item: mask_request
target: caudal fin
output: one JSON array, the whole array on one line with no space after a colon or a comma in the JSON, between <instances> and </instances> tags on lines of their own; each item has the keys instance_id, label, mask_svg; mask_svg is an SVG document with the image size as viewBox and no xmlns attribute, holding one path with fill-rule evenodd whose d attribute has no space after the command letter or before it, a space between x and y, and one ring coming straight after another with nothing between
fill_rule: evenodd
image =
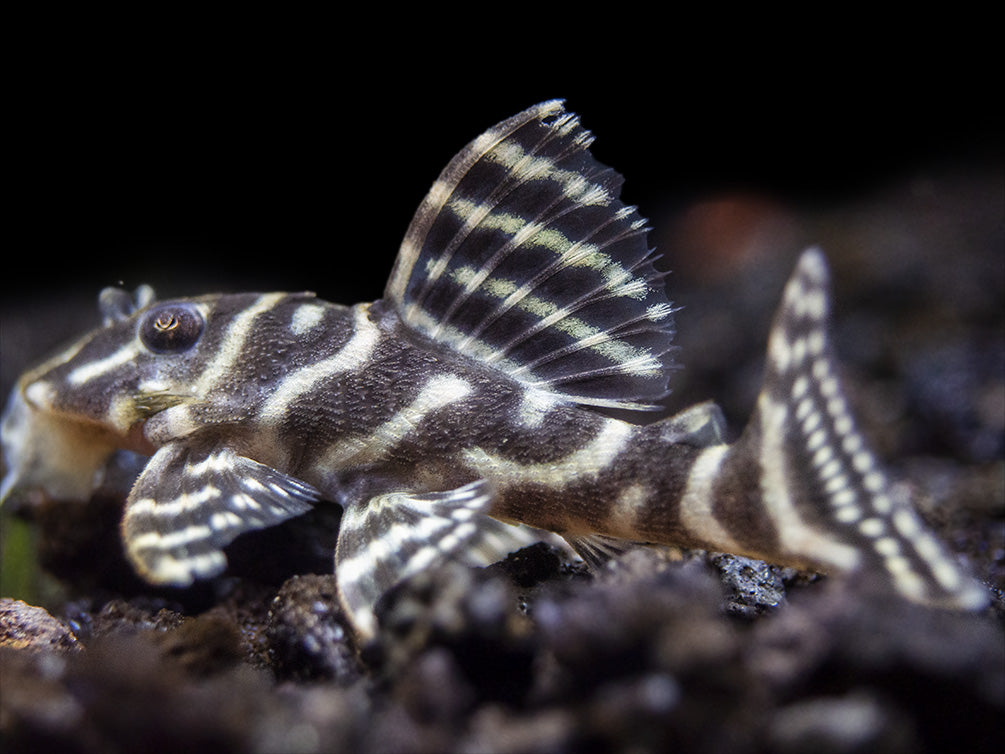
<instances>
[{"instance_id":1,"label":"caudal fin","mask_svg":"<svg viewBox=\"0 0 1005 754\"><path fill-rule=\"evenodd\" d=\"M764 382L754 418L738 444L749 462L756 455L761 503L773 524L779 549L796 560L838 570L869 570L881 574L901 595L915 602L959 609L980 609L987 604L987 593L962 567L917 515L910 502L893 493L886 475L857 428L840 383L827 328L830 304L829 273L823 253L816 248L805 251L787 285L770 334Z\"/></svg>"}]
</instances>

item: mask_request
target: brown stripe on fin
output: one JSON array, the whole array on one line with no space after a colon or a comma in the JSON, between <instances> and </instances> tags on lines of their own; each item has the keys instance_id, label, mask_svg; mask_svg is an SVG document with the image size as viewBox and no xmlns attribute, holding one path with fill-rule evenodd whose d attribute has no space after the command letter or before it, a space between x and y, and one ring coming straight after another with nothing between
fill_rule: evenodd
<instances>
[{"instance_id":1,"label":"brown stripe on fin","mask_svg":"<svg viewBox=\"0 0 1005 754\"><path fill-rule=\"evenodd\" d=\"M486 362L532 387L555 392L570 403L634 410L651 410L668 391L674 325L673 311L646 239L646 220L619 199L622 176L596 161L588 150L593 138L559 100L540 104L500 123L470 143L445 168L416 213L404 239L385 294L408 326L476 360Z\"/></svg>"},{"instance_id":2,"label":"brown stripe on fin","mask_svg":"<svg viewBox=\"0 0 1005 754\"><path fill-rule=\"evenodd\" d=\"M540 532L526 527L509 525L484 515L493 498L492 485L480 480L455 489L431 493L389 492L358 501L347 501L340 527L335 559L335 569L340 602L361 639L372 637L377 629L374 607L382 595L398 583L422 571L452 560L468 565L484 566L540 539Z\"/></svg>"},{"instance_id":3,"label":"brown stripe on fin","mask_svg":"<svg viewBox=\"0 0 1005 754\"><path fill-rule=\"evenodd\" d=\"M888 478L857 428L841 384L828 330L830 311L829 273L824 255L815 248L803 253L787 285L770 334L764 382L753 419L727 460L726 467L757 469L759 503L774 525L777 551L785 560L838 571L866 570L880 575L902 596L914 602L959 609L980 609L988 602L985 590L963 568L921 520L909 501L893 493ZM728 518L724 523L736 530L737 520Z\"/></svg>"},{"instance_id":4,"label":"brown stripe on fin","mask_svg":"<svg viewBox=\"0 0 1005 754\"><path fill-rule=\"evenodd\" d=\"M198 443L177 441L160 448L148 462L128 497L122 523L122 534L127 554L139 573L152 583L187 586L197 579L211 577L223 571L227 560L221 549L244 532L271 526L308 511L322 495L312 486L209 441Z\"/></svg>"}]
</instances>

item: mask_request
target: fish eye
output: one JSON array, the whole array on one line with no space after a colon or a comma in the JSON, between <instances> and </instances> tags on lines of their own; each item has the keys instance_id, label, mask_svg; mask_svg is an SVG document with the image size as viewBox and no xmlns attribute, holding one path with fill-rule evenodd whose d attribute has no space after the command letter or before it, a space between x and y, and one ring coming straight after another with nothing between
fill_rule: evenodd
<instances>
[{"instance_id":1,"label":"fish eye","mask_svg":"<svg viewBox=\"0 0 1005 754\"><path fill-rule=\"evenodd\" d=\"M153 308L143 318L140 325L140 339L147 348L156 353L175 353L187 350L197 342L204 328L204 318L194 305L186 303L166 303Z\"/></svg>"}]
</instances>

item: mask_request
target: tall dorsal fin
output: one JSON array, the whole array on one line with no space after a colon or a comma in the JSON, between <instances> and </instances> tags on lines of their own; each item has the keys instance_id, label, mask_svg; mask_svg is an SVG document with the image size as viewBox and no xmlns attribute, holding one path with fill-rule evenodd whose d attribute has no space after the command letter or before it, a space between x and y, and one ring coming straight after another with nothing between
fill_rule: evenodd
<instances>
[{"instance_id":1,"label":"tall dorsal fin","mask_svg":"<svg viewBox=\"0 0 1005 754\"><path fill-rule=\"evenodd\" d=\"M410 224L385 292L407 325L473 358L489 363L527 384L555 392L575 403L645 411L666 394L673 332L672 310L646 240L646 220L619 199L622 176L595 161L588 149L593 137L558 100L534 106L488 130L455 156L431 188Z\"/></svg>"}]
</instances>

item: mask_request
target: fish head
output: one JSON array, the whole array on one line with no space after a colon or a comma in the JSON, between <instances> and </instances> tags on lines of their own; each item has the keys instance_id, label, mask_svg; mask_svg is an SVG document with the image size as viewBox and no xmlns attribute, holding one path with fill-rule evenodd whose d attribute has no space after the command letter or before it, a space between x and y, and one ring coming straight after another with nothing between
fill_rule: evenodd
<instances>
[{"instance_id":1,"label":"fish head","mask_svg":"<svg viewBox=\"0 0 1005 754\"><path fill-rule=\"evenodd\" d=\"M144 285L133 294L114 288L103 289L98 300L103 323L19 378L8 400L2 420L2 441L6 473L0 493L0 500L41 494L59 500L85 500L100 482L101 470L118 449L150 456L158 446L143 433L149 420L176 406L203 404L212 399L209 381L218 393L225 393L231 410L249 391L236 389L226 378L207 381L206 374L216 366L220 372L240 361L242 354L227 353L225 338L237 315L256 299L256 294L221 294L156 301L152 289Z\"/></svg>"}]
</instances>

